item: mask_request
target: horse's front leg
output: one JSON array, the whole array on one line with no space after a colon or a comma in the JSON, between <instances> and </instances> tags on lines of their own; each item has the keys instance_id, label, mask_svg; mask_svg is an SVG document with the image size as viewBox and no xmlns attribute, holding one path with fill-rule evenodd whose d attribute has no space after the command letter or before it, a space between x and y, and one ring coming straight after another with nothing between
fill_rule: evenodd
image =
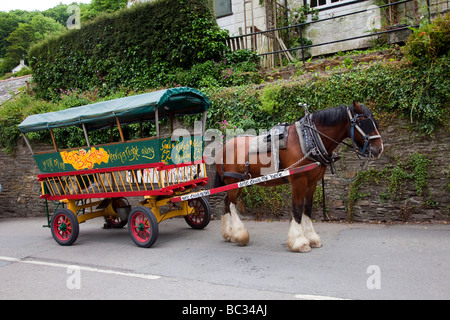
<instances>
[{"instance_id":1,"label":"horse's front leg","mask_svg":"<svg viewBox=\"0 0 450 320\"><path fill-rule=\"evenodd\" d=\"M315 186L310 187L306 193L305 202L305 206L304 213L302 217L302 225L305 237L309 240L310 247L314 248L318 248L322 246L321 240L318 234L314 230L311 218L312 214L313 197L317 184L313 185Z\"/></svg>"},{"instance_id":2,"label":"horse's front leg","mask_svg":"<svg viewBox=\"0 0 450 320\"><path fill-rule=\"evenodd\" d=\"M304 179L296 179L291 182L292 194L292 203L293 217L288 234L287 245L289 250L295 252L307 252L311 251L310 242L305 236L304 229L302 225L302 219L304 207L304 200L306 187L306 183L302 181Z\"/></svg>"},{"instance_id":3,"label":"horse's front leg","mask_svg":"<svg viewBox=\"0 0 450 320\"><path fill-rule=\"evenodd\" d=\"M236 201L238 194L238 190L233 190L227 194L226 203L228 199L229 209L229 213L225 213L222 218L222 234L223 238L227 241L236 243L243 246L247 245L249 241L249 233L243 223L239 218L236 206Z\"/></svg>"}]
</instances>

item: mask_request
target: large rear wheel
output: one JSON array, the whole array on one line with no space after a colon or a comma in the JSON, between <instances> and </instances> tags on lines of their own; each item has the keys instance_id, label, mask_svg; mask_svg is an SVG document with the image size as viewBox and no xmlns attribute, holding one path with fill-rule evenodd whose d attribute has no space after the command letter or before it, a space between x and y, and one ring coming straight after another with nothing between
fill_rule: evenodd
<instances>
[{"instance_id":1,"label":"large rear wheel","mask_svg":"<svg viewBox=\"0 0 450 320\"><path fill-rule=\"evenodd\" d=\"M184 217L189 226L195 229L202 229L206 227L209 223L211 219L211 210L210 205L207 199L203 197L199 198L188 200L188 205L196 210L194 212Z\"/></svg>"}]
</instances>

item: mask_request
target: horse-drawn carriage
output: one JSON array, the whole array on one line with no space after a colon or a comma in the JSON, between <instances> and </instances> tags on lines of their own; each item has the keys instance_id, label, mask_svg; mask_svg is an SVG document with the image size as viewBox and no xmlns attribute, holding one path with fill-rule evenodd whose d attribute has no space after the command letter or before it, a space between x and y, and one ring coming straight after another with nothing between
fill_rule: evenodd
<instances>
[{"instance_id":1,"label":"horse-drawn carriage","mask_svg":"<svg viewBox=\"0 0 450 320\"><path fill-rule=\"evenodd\" d=\"M210 206L204 197L172 204L170 198L186 194L207 184L208 180L203 154L203 145L202 132L198 136L182 137L174 141L169 137L162 137L160 130L160 119L169 117L172 130L174 116L203 114L203 130L210 102L200 91L190 88L175 88L96 103L55 112L29 116L20 124L19 128L33 155L41 174L37 177L41 184L42 192L41 199L63 203L62 208L58 208L48 220L54 239L61 245L71 245L76 241L79 234L79 223L98 217L104 217L108 225L114 228L120 228L127 224L130 236L139 247L149 247L156 241L158 234L158 224L164 220L178 216L184 216L188 224L193 228L199 229L207 226L210 220ZM54 130L68 130L73 134L74 126L80 128L76 132L85 137L85 147L60 149L55 139ZM27 133L48 130L53 142L53 149L45 152L34 152L27 137ZM120 133L118 141L94 145L89 136L94 130L110 130L111 141L114 135L112 131ZM147 121L154 122L156 134L151 137L142 137L143 125ZM127 140L126 133L127 126L132 125L140 132L139 138ZM140 204L131 210L127 197L142 197ZM160 210L164 205L166 210Z\"/></svg>"},{"instance_id":2,"label":"horse-drawn carriage","mask_svg":"<svg viewBox=\"0 0 450 320\"><path fill-rule=\"evenodd\" d=\"M231 139L215 153L218 184L213 190L195 190L206 185L208 181L203 153L206 116L210 103L204 94L192 88L173 88L69 109L61 111L30 116L18 126L42 174L38 176L43 191L41 198L64 203L63 208L56 209L48 223L54 238L60 245L72 245L79 235L79 224L92 218L104 217L110 227L122 227L127 224L130 237L139 247L150 247L157 240L159 223L172 217L183 216L192 228L201 229L206 227L211 219L210 206L205 196L220 192L227 192L226 209L230 214L223 214L222 233L226 240L244 245L249 241L248 232L237 215L236 202L240 188L259 183L269 186L285 183L291 183L293 210L293 216L287 242L289 249L293 251L306 252L321 245L320 237L314 231L311 219L312 201L317 182L324 176L327 165L332 168L336 161L332 151L348 137L353 144L346 144L355 150L356 154L367 159L379 157L384 149L376 121L368 108L355 102L348 107L342 106L309 114L306 108L304 117L293 124L283 124L283 129L272 130L269 135L258 137L246 135ZM174 136L163 138L158 123L161 118L170 118L171 129L173 133L173 120L176 115L193 115L203 113L202 130L174 140ZM78 127L78 134L84 135L86 147L59 149L53 130ZM53 150L46 152L33 152L26 133L45 130L49 132L53 142ZM92 144L89 134L97 130L110 130L111 142ZM127 139L123 127L130 125L139 126L139 138ZM143 137L143 123L155 123L155 136ZM144 197L133 210L126 197ZM269 154L269 165L261 162L261 153ZM264 176L262 172L271 167L270 163L275 164L275 170ZM118 133L118 141L113 142L113 130ZM283 148L273 140L284 139Z\"/></svg>"}]
</instances>

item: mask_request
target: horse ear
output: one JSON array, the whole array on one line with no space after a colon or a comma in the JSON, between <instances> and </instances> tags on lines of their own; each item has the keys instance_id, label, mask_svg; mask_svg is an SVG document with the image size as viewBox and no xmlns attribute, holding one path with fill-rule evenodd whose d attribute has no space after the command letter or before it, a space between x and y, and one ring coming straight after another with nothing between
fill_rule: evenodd
<instances>
[{"instance_id":1,"label":"horse ear","mask_svg":"<svg viewBox=\"0 0 450 320\"><path fill-rule=\"evenodd\" d=\"M353 103L354 109L356 113L362 113L362 109L360 104L359 102L353 101Z\"/></svg>"}]
</instances>

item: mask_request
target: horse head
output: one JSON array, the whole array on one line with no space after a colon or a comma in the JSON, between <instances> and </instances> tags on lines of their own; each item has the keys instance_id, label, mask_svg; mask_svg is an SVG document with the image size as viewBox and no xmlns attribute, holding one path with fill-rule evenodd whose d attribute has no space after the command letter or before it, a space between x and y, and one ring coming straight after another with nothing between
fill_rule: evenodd
<instances>
[{"instance_id":1,"label":"horse head","mask_svg":"<svg viewBox=\"0 0 450 320\"><path fill-rule=\"evenodd\" d=\"M378 130L378 124L371 111L363 105L357 102L353 102L351 106L347 108L347 111L350 122L350 136L357 152L363 156L377 158L380 156L383 151L383 142Z\"/></svg>"}]
</instances>

